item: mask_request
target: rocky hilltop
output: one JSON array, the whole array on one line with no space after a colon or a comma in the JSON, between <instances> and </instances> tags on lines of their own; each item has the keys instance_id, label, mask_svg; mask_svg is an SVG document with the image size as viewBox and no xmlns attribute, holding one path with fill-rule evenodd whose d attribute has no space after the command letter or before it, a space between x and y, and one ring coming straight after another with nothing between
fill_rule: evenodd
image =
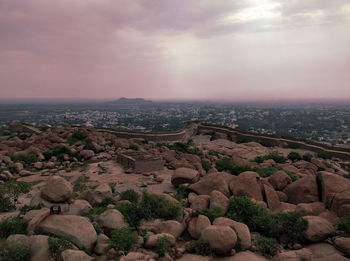
<instances>
[{"instance_id":1,"label":"rocky hilltop","mask_svg":"<svg viewBox=\"0 0 350 261\"><path fill-rule=\"evenodd\" d=\"M348 160L346 151L333 153L331 148L324 149L314 144L297 147L287 141L267 144L266 139L273 141L278 139L268 137L260 143L224 132L218 132L219 128L191 126L188 131L180 131L173 135L151 135L128 137L121 132L90 127L76 127L67 125L51 128L37 128L19 124L16 128L2 132L0 138L0 260L32 261L61 260L65 261L86 260L111 260L134 261L138 260L223 261L269 260L280 261L303 261L350 260L350 176L345 164Z\"/></svg>"}]
</instances>

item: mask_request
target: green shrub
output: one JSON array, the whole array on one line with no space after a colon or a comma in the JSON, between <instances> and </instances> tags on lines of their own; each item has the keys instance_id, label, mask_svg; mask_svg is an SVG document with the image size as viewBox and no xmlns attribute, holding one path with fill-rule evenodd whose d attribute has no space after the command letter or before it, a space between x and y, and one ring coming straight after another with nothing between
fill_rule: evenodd
<instances>
[{"instance_id":1,"label":"green shrub","mask_svg":"<svg viewBox=\"0 0 350 261\"><path fill-rule=\"evenodd\" d=\"M71 150L67 147L63 145L57 145L42 153L47 161L48 160L53 156L57 156L55 157L60 158L64 155L62 154L72 155L72 154Z\"/></svg>"},{"instance_id":2,"label":"green shrub","mask_svg":"<svg viewBox=\"0 0 350 261\"><path fill-rule=\"evenodd\" d=\"M94 221L95 217L96 216L101 214L107 210L109 209L106 207L97 207L90 209L90 210L85 216L91 220L92 221Z\"/></svg>"},{"instance_id":3,"label":"green shrub","mask_svg":"<svg viewBox=\"0 0 350 261\"><path fill-rule=\"evenodd\" d=\"M238 138L236 141L237 144L248 143L254 141L252 139L248 138Z\"/></svg>"},{"instance_id":4,"label":"green shrub","mask_svg":"<svg viewBox=\"0 0 350 261\"><path fill-rule=\"evenodd\" d=\"M201 161L202 167L207 173L211 168L211 166L210 162L206 161Z\"/></svg>"},{"instance_id":5,"label":"green shrub","mask_svg":"<svg viewBox=\"0 0 350 261\"><path fill-rule=\"evenodd\" d=\"M18 167L14 164L11 164L7 167L8 169L12 174L16 173L20 172L19 171Z\"/></svg>"},{"instance_id":6,"label":"green shrub","mask_svg":"<svg viewBox=\"0 0 350 261\"><path fill-rule=\"evenodd\" d=\"M304 240L305 232L307 229L308 225L307 220L303 219L299 213L295 212L287 212L285 213L278 213L272 214L272 217L274 221L274 230L270 231L270 235L275 237L277 238L283 235L287 236L289 242L294 242L292 243L301 242Z\"/></svg>"},{"instance_id":7,"label":"green shrub","mask_svg":"<svg viewBox=\"0 0 350 261\"><path fill-rule=\"evenodd\" d=\"M277 253L280 248L280 246L277 240L273 238L263 237L261 237L256 240L255 244L257 248L264 256L269 257L273 256Z\"/></svg>"},{"instance_id":8,"label":"green shrub","mask_svg":"<svg viewBox=\"0 0 350 261\"><path fill-rule=\"evenodd\" d=\"M35 206L25 205L20 208L20 213L21 215L25 215L28 212L32 210L36 210L41 209L40 205Z\"/></svg>"},{"instance_id":9,"label":"green shrub","mask_svg":"<svg viewBox=\"0 0 350 261\"><path fill-rule=\"evenodd\" d=\"M171 145L169 144L165 144L165 146L172 150L176 150L174 151L185 153L198 155L202 155L202 153L200 149L196 147L191 147L190 144L186 143L177 142Z\"/></svg>"},{"instance_id":10,"label":"green shrub","mask_svg":"<svg viewBox=\"0 0 350 261\"><path fill-rule=\"evenodd\" d=\"M243 172L252 170L250 166L239 166L234 163L232 159L228 157L223 157L225 158L220 159L215 162L216 168L219 171L227 171L234 175L238 175Z\"/></svg>"},{"instance_id":11,"label":"green shrub","mask_svg":"<svg viewBox=\"0 0 350 261\"><path fill-rule=\"evenodd\" d=\"M0 221L0 237L2 238L6 238L10 235L15 234L26 234L27 232L27 228L28 222L23 219L17 216L15 217L6 218Z\"/></svg>"},{"instance_id":12,"label":"green shrub","mask_svg":"<svg viewBox=\"0 0 350 261\"><path fill-rule=\"evenodd\" d=\"M85 141L83 142L84 144L84 149L87 150L91 150L95 152L96 153L97 153L97 149L96 148L91 141Z\"/></svg>"},{"instance_id":13,"label":"green shrub","mask_svg":"<svg viewBox=\"0 0 350 261\"><path fill-rule=\"evenodd\" d=\"M11 132L9 131L3 131L2 134L2 136L10 136L11 134Z\"/></svg>"},{"instance_id":14,"label":"green shrub","mask_svg":"<svg viewBox=\"0 0 350 261\"><path fill-rule=\"evenodd\" d=\"M287 148L293 149L297 149L300 148L300 145L299 145L295 143L288 143Z\"/></svg>"},{"instance_id":15,"label":"green shrub","mask_svg":"<svg viewBox=\"0 0 350 261\"><path fill-rule=\"evenodd\" d=\"M191 191L189 187L190 186L188 186L181 184L180 184L177 189L177 194L173 197L179 201L183 200L181 199L186 199Z\"/></svg>"},{"instance_id":16,"label":"green shrub","mask_svg":"<svg viewBox=\"0 0 350 261\"><path fill-rule=\"evenodd\" d=\"M261 177L265 178L270 176L277 172L280 168L273 166L269 166L265 167L257 167L252 170L256 171Z\"/></svg>"},{"instance_id":17,"label":"green shrub","mask_svg":"<svg viewBox=\"0 0 350 261\"><path fill-rule=\"evenodd\" d=\"M107 207L109 205L115 205L116 203L116 202L113 198L109 197L105 197L107 198L104 198L102 202L97 206L102 207Z\"/></svg>"},{"instance_id":18,"label":"green shrub","mask_svg":"<svg viewBox=\"0 0 350 261\"><path fill-rule=\"evenodd\" d=\"M290 152L288 155L288 159L294 161L292 162L299 161L303 158L302 157L298 152Z\"/></svg>"},{"instance_id":19,"label":"green shrub","mask_svg":"<svg viewBox=\"0 0 350 261\"><path fill-rule=\"evenodd\" d=\"M168 236L163 236L157 239L155 247L155 251L160 257L165 255L165 254L169 252L169 254L171 250L170 246L170 242L171 242Z\"/></svg>"},{"instance_id":20,"label":"green shrub","mask_svg":"<svg viewBox=\"0 0 350 261\"><path fill-rule=\"evenodd\" d=\"M0 212L6 212L16 208L15 207L14 202L16 202L18 198L18 196L22 193L27 193L31 190L30 189L33 184L31 183L19 182L14 180L10 180L3 183L5 184L0 185Z\"/></svg>"},{"instance_id":21,"label":"green shrub","mask_svg":"<svg viewBox=\"0 0 350 261\"><path fill-rule=\"evenodd\" d=\"M123 214L125 220L131 227L136 228L140 225L141 220L144 218L144 214L142 209L141 209L137 203L131 202L133 203L122 202L117 205L116 208L118 210Z\"/></svg>"},{"instance_id":22,"label":"green shrub","mask_svg":"<svg viewBox=\"0 0 350 261\"><path fill-rule=\"evenodd\" d=\"M95 222L92 223L95 230L97 234L99 234L103 233L103 229L101 225L99 223Z\"/></svg>"},{"instance_id":23,"label":"green shrub","mask_svg":"<svg viewBox=\"0 0 350 261\"><path fill-rule=\"evenodd\" d=\"M208 217L211 222L213 222L216 218L224 216L223 215L223 210L221 208L217 207L214 207L216 208L200 210L196 211L198 215L204 215Z\"/></svg>"},{"instance_id":24,"label":"green shrub","mask_svg":"<svg viewBox=\"0 0 350 261\"><path fill-rule=\"evenodd\" d=\"M334 165L326 161L323 161L324 165L328 168L335 169L335 167L333 166Z\"/></svg>"},{"instance_id":25,"label":"green shrub","mask_svg":"<svg viewBox=\"0 0 350 261\"><path fill-rule=\"evenodd\" d=\"M302 158L305 162L306 161L310 162L313 157L312 154L308 153L305 153Z\"/></svg>"},{"instance_id":26,"label":"green shrub","mask_svg":"<svg viewBox=\"0 0 350 261\"><path fill-rule=\"evenodd\" d=\"M20 240L16 241L10 240L12 241L7 241L0 243L0 261L28 261L30 258L30 244L29 244L24 240Z\"/></svg>"},{"instance_id":27,"label":"green shrub","mask_svg":"<svg viewBox=\"0 0 350 261\"><path fill-rule=\"evenodd\" d=\"M258 143L265 147L273 147L274 145L271 141L261 140L263 141L259 141Z\"/></svg>"},{"instance_id":28,"label":"green shrub","mask_svg":"<svg viewBox=\"0 0 350 261\"><path fill-rule=\"evenodd\" d=\"M181 213L182 209L181 205L179 203L170 201L168 200L164 197L159 195L153 194L147 193L149 192L144 191L142 197L142 199L139 205L146 219L161 218L168 220L177 218Z\"/></svg>"},{"instance_id":29,"label":"green shrub","mask_svg":"<svg viewBox=\"0 0 350 261\"><path fill-rule=\"evenodd\" d=\"M189 247L188 245L187 250L189 253L193 253L195 254L204 256L208 256L211 254L211 250L208 242L203 239L204 238L199 238L198 240L194 240L190 242Z\"/></svg>"},{"instance_id":30,"label":"green shrub","mask_svg":"<svg viewBox=\"0 0 350 261\"><path fill-rule=\"evenodd\" d=\"M112 231L111 234L109 241L108 241L110 246L116 250L117 252L122 251L127 252L134 246L137 241L137 233L132 230L133 229L127 228L120 228Z\"/></svg>"},{"instance_id":31,"label":"green shrub","mask_svg":"<svg viewBox=\"0 0 350 261\"><path fill-rule=\"evenodd\" d=\"M135 144L130 144L129 149L131 149L135 151L138 151L139 150L139 146Z\"/></svg>"},{"instance_id":32,"label":"green shrub","mask_svg":"<svg viewBox=\"0 0 350 261\"><path fill-rule=\"evenodd\" d=\"M220 154L216 152L212 151L210 151L209 150L208 155L217 157L218 159L220 156Z\"/></svg>"},{"instance_id":33,"label":"green shrub","mask_svg":"<svg viewBox=\"0 0 350 261\"><path fill-rule=\"evenodd\" d=\"M10 155L11 160L15 162L20 162L24 164L25 165L29 165L38 161L38 156L35 154L18 154L16 155Z\"/></svg>"},{"instance_id":34,"label":"green shrub","mask_svg":"<svg viewBox=\"0 0 350 261\"><path fill-rule=\"evenodd\" d=\"M286 158L284 156L277 153L270 153L270 154L263 156L259 156L254 159L254 161L258 163L262 163L266 160L272 159L273 160L277 163L284 163L286 162Z\"/></svg>"},{"instance_id":35,"label":"green shrub","mask_svg":"<svg viewBox=\"0 0 350 261\"><path fill-rule=\"evenodd\" d=\"M350 232L350 214L349 216L342 218L335 224L336 229L343 231L347 234L349 234Z\"/></svg>"},{"instance_id":36,"label":"green shrub","mask_svg":"<svg viewBox=\"0 0 350 261\"><path fill-rule=\"evenodd\" d=\"M126 190L120 193L120 199L123 200L127 200L131 202L136 202L134 203L138 202L139 198L139 194L135 191L133 189L130 189Z\"/></svg>"},{"instance_id":37,"label":"green shrub","mask_svg":"<svg viewBox=\"0 0 350 261\"><path fill-rule=\"evenodd\" d=\"M245 223L251 231L263 232L270 229L271 225L270 225L272 220L267 209L253 202L249 197L245 196L237 196L239 197L234 197L229 200L228 210L227 213L227 217L239 222Z\"/></svg>"},{"instance_id":38,"label":"green shrub","mask_svg":"<svg viewBox=\"0 0 350 261\"><path fill-rule=\"evenodd\" d=\"M52 255L55 255L67 249L71 249L73 248L73 244L72 242L73 240L71 236L69 235L62 235L62 236L55 238L57 237L49 237L48 240L49 249Z\"/></svg>"},{"instance_id":39,"label":"green shrub","mask_svg":"<svg viewBox=\"0 0 350 261\"><path fill-rule=\"evenodd\" d=\"M15 209L16 208L14 204L8 196L4 194L0 193L0 212L7 212Z\"/></svg>"},{"instance_id":40,"label":"green shrub","mask_svg":"<svg viewBox=\"0 0 350 261\"><path fill-rule=\"evenodd\" d=\"M72 145L79 141L81 141L85 140L88 136L89 134L87 132L78 130L73 133L71 138L69 139L68 139L67 143L70 145Z\"/></svg>"},{"instance_id":41,"label":"green shrub","mask_svg":"<svg viewBox=\"0 0 350 261\"><path fill-rule=\"evenodd\" d=\"M331 156L329 155L330 154L324 151L318 151L316 154L316 155L318 158L327 159L331 159Z\"/></svg>"},{"instance_id":42,"label":"green shrub","mask_svg":"<svg viewBox=\"0 0 350 261\"><path fill-rule=\"evenodd\" d=\"M291 178L292 182L296 181L298 179L298 175L297 177L293 172L286 170L282 170Z\"/></svg>"}]
</instances>

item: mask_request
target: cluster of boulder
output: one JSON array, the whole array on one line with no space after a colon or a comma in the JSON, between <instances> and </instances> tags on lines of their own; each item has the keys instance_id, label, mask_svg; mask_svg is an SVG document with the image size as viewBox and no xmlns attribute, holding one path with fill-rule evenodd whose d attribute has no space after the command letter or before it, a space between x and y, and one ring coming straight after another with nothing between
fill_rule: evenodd
<instances>
[{"instance_id":1,"label":"cluster of boulder","mask_svg":"<svg viewBox=\"0 0 350 261\"><path fill-rule=\"evenodd\" d=\"M65 261L86 260L111 260L134 261L138 260L185 261L199 260L212 261L241 261L246 260L259 261L271 259L275 261L303 261L350 260L350 238L335 229L334 223L350 215L350 179L345 178L346 171L334 161L334 168L328 168L321 159L314 158L309 162L300 160L281 164L269 159L260 164L252 161L257 156L261 156L271 152L274 148L267 148L255 143L239 144L222 139L212 140L202 134L193 138L193 144L203 152L197 155L177 151L140 140L132 140L116 138L110 133L97 132L92 128L83 130L89 133L88 140L94 147L95 151L85 148L84 142L79 141L69 146L67 141L76 129L68 125L64 125L33 136L25 140L12 137L0 143L0 180L10 180L25 181L25 177L39 174L47 178L33 186L28 194L21 196L22 202L27 202L31 206L40 206L40 209L31 210L20 216L28 223L26 235L10 235L5 241L22 241L30 247L30 261L59 260ZM59 176L59 169L63 166L67 170L78 168L81 176L85 175L82 165L97 162L115 161L119 151L128 151L131 144L138 144L140 150L162 157L165 161L164 178L160 178L155 184L171 184L175 189L185 185L190 191L180 202L168 194L161 193L167 200L183 206L183 213L176 218L169 220L161 219L143 220L137 229L138 237L137 242L129 253L117 252L109 242L112 230L129 227L126 218L115 206L126 201L120 199L118 186L102 182L93 187L87 187L82 191L76 191L69 179ZM256 245L257 240L262 236L251 229L245 224L226 217L230 199L238 196L247 196L257 204L273 212L297 212L307 221L308 227L305 233L305 241L297 243L280 242L279 251L273 256L264 255ZM273 166L279 170L263 179L256 171L246 171L237 175L216 171L214 162L221 156L229 156L237 166L264 167ZM74 243L73 248L61 251L57 256L51 253L48 242L49 237L58 237L68 235ZM67 146L72 151L71 155L63 155L63 160L55 157L46 160L42 153L57 145ZM211 254L207 256L189 253L189 245L196 240L203 240ZM38 156L37 161L26 165L12 160L9 155L34 154ZM160 239L165 237L170 250L164 255L159 255L155 249ZM99 207L107 198L110 205L102 212L90 217L85 217L93 210ZM222 215L211 220L203 211L220 209ZM19 215L19 211L0 213L0 221L10 217ZM204 161L212 167L208 170L204 170ZM144 173L140 177L153 175L158 178L155 173ZM16 164L15 171L10 171L8 167ZM76 151L82 158L74 157ZM152 184L147 188L152 194ZM292 179L290 172L298 179Z\"/></svg>"}]
</instances>

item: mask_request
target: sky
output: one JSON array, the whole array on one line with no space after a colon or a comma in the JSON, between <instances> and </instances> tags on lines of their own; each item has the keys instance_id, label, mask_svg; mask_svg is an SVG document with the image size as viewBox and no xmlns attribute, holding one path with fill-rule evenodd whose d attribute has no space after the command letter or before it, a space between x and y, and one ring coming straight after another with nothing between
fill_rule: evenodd
<instances>
[{"instance_id":1,"label":"sky","mask_svg":"<svg viewBox=\"0 0 350 261\"><path fill-rule=\"evenodd\" d=\"M139 97L156 100L276 100L305 99L350 99L350 0L152 0L0 0L0 99L116 99L120 97Z\"/></svg>"}]
</instances>

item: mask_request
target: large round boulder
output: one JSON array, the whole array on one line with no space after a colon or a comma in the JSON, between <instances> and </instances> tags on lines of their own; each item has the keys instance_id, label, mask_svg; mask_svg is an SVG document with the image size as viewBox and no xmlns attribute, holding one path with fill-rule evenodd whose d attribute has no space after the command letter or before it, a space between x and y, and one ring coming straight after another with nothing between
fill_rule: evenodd
<instances>
[{"instance_id":1,"label":"large round boulder","mask_svg":"<svg viewBox=\"0 0 350 261\"><path fill-rule=\"evenodd\" d=\"M317 202L319 198L318 197L318 188L316 180L316 176L312 175L310 175L299 179L286 187L283 191L287 194L289 202L293 204L316 202Z\"/></svg>"},{"instance_id":2,"label":"large round boulder","mask_svg":"<svg viewBox=\"0 0 350 261\"><path fill-rule=\"evenodd\" d=\"M196 183L191 185L190 188L192 190L198 194L203 195L210 195L213 190L217 190L221 192L226 196L229 197L230 195L228 184L226 181L225 173L218 173L213 173L207 174L207 175L200 179L200 181Z\"/></svg>"},{"instance_id":3,"label":"large round boulder","mask_svg":"<svg viewBox=\"0 0 350 261\"><path fill-rule=\"evenodd\" d=\"M187 229L192 238L197 239L199 239L203 230L207 227L211 225L210 221L207 216L202 215L198 215L198 217L195 217L191 218L188 224L188 228Z\"/></svg>"},{"instance_id":4,"label":"large round boulder","mask_svg":"<svg viewBox=\"0 0 350 261\"><path fill-rule=\"evenodd\" d=\"M111 230L124 227L128 227L128 224L125 222L124 217L118 210L114 209L111 209L107 210L101 214L100 214L96 220L102 227L107 229L110 230Z\"/></svg>"},{"instance_id":5,"label":"large round boulder","mask_svg":"<svg viewBox=\"0 0 350 261\"><path fill-rule=\"evenodd\" d=\"M285 171L278 171L272 175L268 178L269 182L274 188L276 190L283 190L288 184L292 183L292 179L287 175Z\"/></svg>"},{"instance_id":6,"label":"large round boulder","mask_svg":"<svg viewBox=\"0 0 350 261\"><path fill-rule=\"evenodd\" d=\"M58 203L62 203L68 201L72 198L73 194L73 188L71 184L63 178L59 176L52 176L54 177L50 178L42 188L41 193L41 197L46 200L50 202Z\"/></svg>"},{"instance_id":7,"label":"large round boulder","mask_svg":"<svg viewBox=\"0 0 350 261\"><path fill-rule=\"evenodd\" d=\"M73 215L64 215L51 215L46 218L37 228L35 232L43 234L51 234L56 236L69 235L71 236L73 240L80 248L84 247L90 251L93 247L97 239L97 235L95 230L93 226L87 218L79 216Z\"/></svg>"},{"instance_id":8,"label":"large round boulder","mask_svg":"<svg viewBox=\"0 0 350 261\"><path fill-rule=\"evenodd\" d=\"M335 229L332 224L323 218L316 216L307 216L303 217L308 221L308 227L305 234L306 239L313 242L318 242L323 240L331 236L335 233Z\"/></svg>"},{"instance_id":9,"label":"large round boulder","mask_svg":"<svg viewBox=\"0 0 350 261\"><path fill-rule=\"evenodd\" d=\"M61 254L62 261L91 261L96 260L92 257L91 257L88 255L83 251L79 250L67 249L68 250L64 250Z\"/></svg>"},{"instance_id":10,"label":"large round boulder","mask_svg":"<svg viewBox=\"0 0 350 261\"><path fill-rule=\"evenodd\" d=\"M208 242L211 249L216 253L220 255L222 255L229 254L231 251L235 246L237 242L237 236L233 229L228 226L224 226L212 225L204 229L201 234L202 238Z\"/></svg>"},{"instance_id":11,"label":"large round boulder","mask_svg":"<svg viewBox=\"0 0 350 261\"><path fill-rule=\"evenodd\" d=\"M175 170L173 175L171 179L171 183L176 187L180 186L179 185L188 183L191 184L197 182L199 179L199 172L196 170L189 168L179 168Z\"/></svg>"},{"instance_id":12,"label":"large round boulder","mask_svg":"<svg viewBox=\"0 0 350 261\"><path fill-rule=\"evenodd\" d=\"M247 171L242 173L235 179L230 183L230 188L234 196L247 196L256 200L257 201L261 201L264 199L263 198L260 181L260 177L256 172L248 171Z\"/></svg>"}]
</instances>

